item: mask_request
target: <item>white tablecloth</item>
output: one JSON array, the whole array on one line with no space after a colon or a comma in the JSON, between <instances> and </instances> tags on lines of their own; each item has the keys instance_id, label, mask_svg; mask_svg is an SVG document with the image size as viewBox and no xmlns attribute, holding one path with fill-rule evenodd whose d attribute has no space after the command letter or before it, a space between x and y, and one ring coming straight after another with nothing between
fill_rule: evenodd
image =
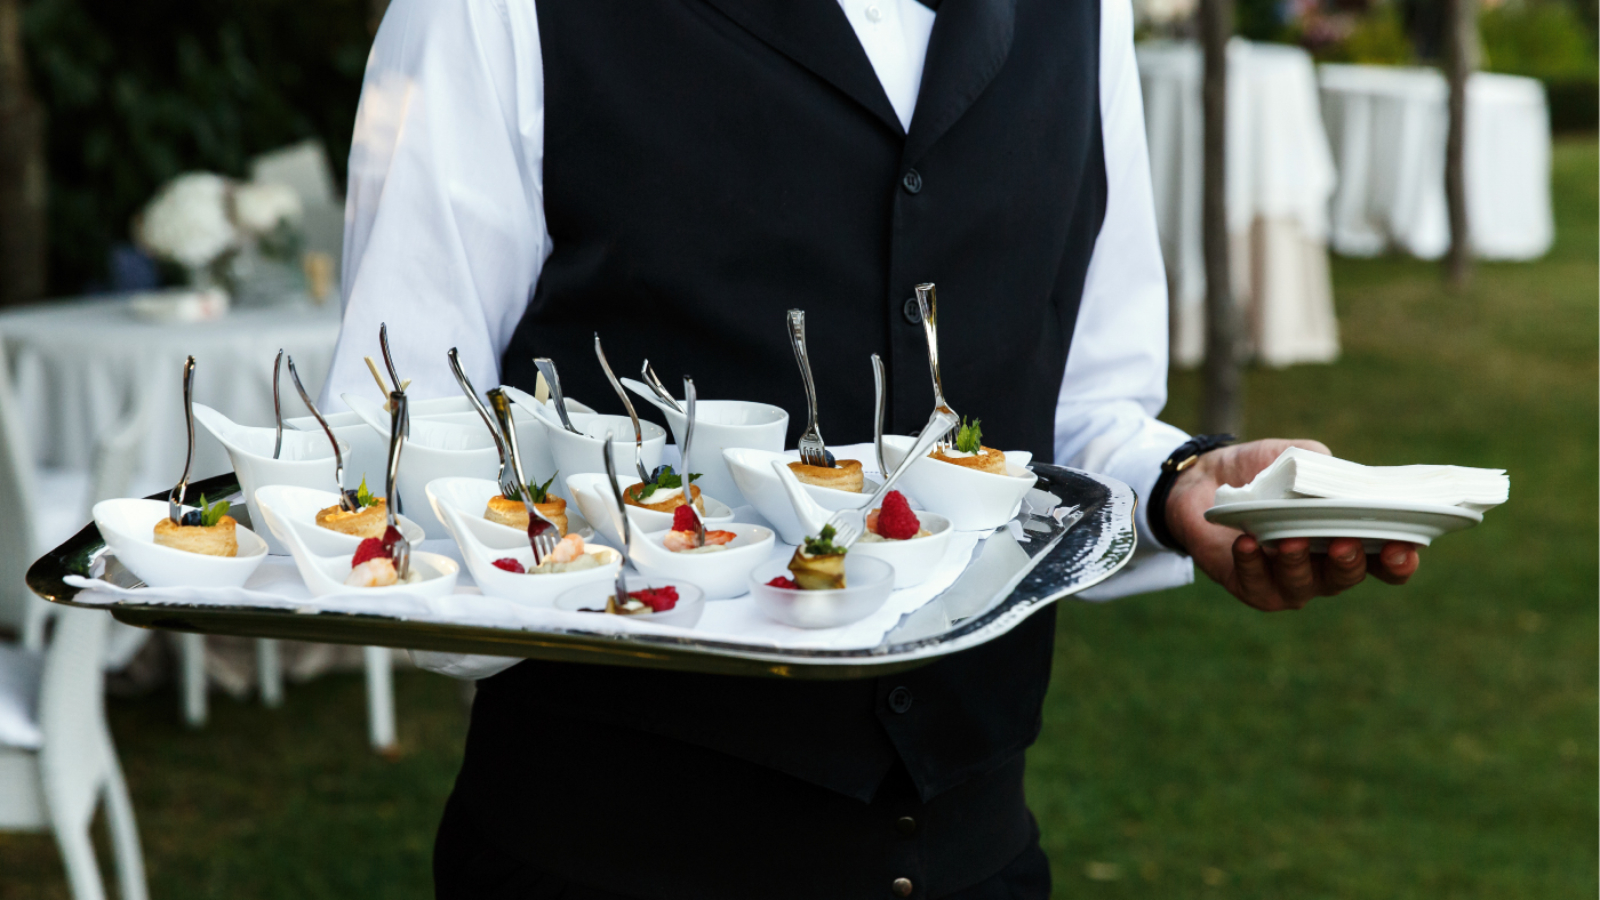
<instances>
[{"instance_id":1,"label":"white tablecloth","mask_svg":"<svg viewBox=\"0 0 1600 900\"><path fill-rule=\"evenodd\" d=\"M41 467L88 469L99 441L143 410L145 428L133 488L143 494L171 486L182 472L186 438L182 408L182 365L187 354L196 356L195 398L246 424L270 426L273 422L271 384L273 360L279 347L287 350L314 397L327 373L339 329L338 303L319 308L295 307L235 310L217 321L202 323L152 323L132 317L123 298L57 302L0 313L0 328L25 429L30 433L33 458ZM224 449L198 425L195 478L231 470ZM286 417L306 414L285 371L282 381Z\"/></svg>"},{"instance_id":2,"label":"white tablecloth","mask_svg":"<svg viewBox=\"0 0 1600 900\"><path fill-rule=\"evenodd\" d=\"M1395 248L1427 260L1446 253L1450 239L1444 180L1448 86L1442 74L1434 69L1324 64L1319 71L1324 114L1342 179L1333 203L1332 245L1340 253L1367 257ZM1550 127L1543 86L1535 79L1477 72L1468 81L1465 158L1468 214L1474 251L1480 258L1516 260L1536 258L1549 250L1554 234L1550 192Z\"/></svg>"},{"instance_id":3,"label":"white tablecloth","mask_svg":"<svg viewBox=\"0 0 1600 900\"><path fill-rule=\"evenodd\" d=\"M1335 171L1319 113L1314 66L1302 48L1234 40L1229 45L1227 196L1234 296L1244 308L1255 357L1269 365L1330 361L1338 355L1337 327L1327 266L1328 200L1335 186ZM1141 44L1137 50L1144 100L1157 217L1172 295L1172 351L1175 364L1196 365L1203 356L1205 278L1202 245L1203 135L1201 50L1195 43L1162 41Z\"/></svg>"}]
</instances>

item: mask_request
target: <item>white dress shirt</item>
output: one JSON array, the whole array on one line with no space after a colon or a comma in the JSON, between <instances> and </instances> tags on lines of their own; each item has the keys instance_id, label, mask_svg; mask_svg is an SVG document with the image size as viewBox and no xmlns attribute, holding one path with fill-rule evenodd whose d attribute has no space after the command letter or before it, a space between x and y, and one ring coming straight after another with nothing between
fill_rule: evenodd
<instances>
[{"instance_id":1,"label":"white dress shirt","mask_svg":"<svg viewBox=\"0 0 1600 900\"><path fill-rule=\"evenodd\" d=\"M387 320L397 367L417 399L456 394L445 353L456 346L469 376L480 388L499 384L499 360L531 296L551 244L543 207L544 85L539 28L534 0L392 0L371 50L354 131L349 167L343 269L344 326L321 402L347 391L372 389L362 356L376 355L379 323ZM1055 461L1118 478L1147 498L1162 462L1188 435L1153 418L1165 404L1168 336L1166 282L1157 235L1129 0L1102 0L1099 86L1108 195L1105 217L1091 257L1074 337L1059 395L1055 423ZM909 128L936 13L914 0L839 0L903 126ZM1138 520L1143 555L1133 570L1093 595L1101 598L1186 583L1194 577L1187 557L1158 551L1140 505Z\"/></svg>"}]
</instances>

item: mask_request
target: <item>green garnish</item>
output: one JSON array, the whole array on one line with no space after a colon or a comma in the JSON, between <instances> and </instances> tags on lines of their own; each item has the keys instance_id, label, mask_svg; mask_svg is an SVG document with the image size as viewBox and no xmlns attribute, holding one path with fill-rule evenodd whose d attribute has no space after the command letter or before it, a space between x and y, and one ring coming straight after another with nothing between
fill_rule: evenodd
<instances>
[{"instance_id":1,"label":"green garnish","mask_svg":"<svg viewBox=\"0 0 1600 900\"><path fill-rule=\"evenodd\" d=\"M551 476L545 483L532 485L528 488L534 503L541 504L549 502L548 490L559 472ZM504 495L507 500L516 501L521 501L521 491L513 485Z\"/></svg>"},{"instance_id":2,"label":"green garnish","mask_svg":"<svg viewBox=\"0 0 1600 900\"><path fill-rule=\"evenodd\" d=\"M982 451L980 420L975 419L968 425L963 417L963 423L958 432L955 444L959 452L976 454Z\"/></svg>"},{"instance_id":3,"label":"green garnish","mask_svg":"<svg viewBox=\"0 0 1600 900\"><path fill-rule=\"evenodd\" d=\"M844 553L846 549L836 546L833 541L837 531L830 525L825 525L817 536L804 538L804 553L808 556L820 556L839 555Z\"/></svg>"},{"instance_id":4,"label":"green garnish","mask_svg":"<svg viewBox=\"0 0 1600 900\"><path fill-rule=\"evenodd\" d=\"M374 505L378 499L369 490L364 476L357 490L356 495L358 506L364 508Z\"/></svg>"},{"instance_id":5,"label":"green garnish","mask_svg":"<svg viewBox=\"0 0 1600 900\"><path fill-rule=\"evenodd\" d=\"M223 500L213 504L208 504L203 493L201 499L201 527L215 527L227 513L231 505L230 501Z\"/></svg>"},{"instance_id":6,"label":"green garnish","mask_svg":"<svg viewBox=\"0 0 1600 900\"><path fill-rule=\"evenodd\" d=\"M675 473L672 466L662 466L662 472L655 482L646 482L632 491L632 496L635 501L642 502L652 495L656 489L669 490L683 488L684 484L681 476ZM699 473L690 473L688 477L691 484L703 475Z\"/></svg>"}]
</instances>

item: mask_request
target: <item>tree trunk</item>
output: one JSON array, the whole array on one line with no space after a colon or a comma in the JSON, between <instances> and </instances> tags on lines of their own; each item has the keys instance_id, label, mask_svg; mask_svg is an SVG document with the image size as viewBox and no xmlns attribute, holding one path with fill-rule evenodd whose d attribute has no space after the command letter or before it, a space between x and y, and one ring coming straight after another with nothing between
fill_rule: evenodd
<instances>
[{"instance_id":1,"label":"tree trunk","mask_svg":"<svg viewBox=\"0 0 1600 900\"><path fill-rule=\"evenodd\" d=\"M1231 291L1226 185L1227 45L1233 28L1233 0L1200 0L1200 31L1204 57L1203 96L1203 243L1206 283L1206 323L1202 430L1209 433L1239 433L1242 417L1240 316Z\"/></svg>"},{"instance_id":2,"label":"tree trunk","mask_svg":"<svg viewBox=\"0 0 1600 900\"><path fill-rule=\"evenodd\" d=\"M46 225L46 173L43 147L44 113L30 92L23 55L20 0L0 0L0 306L38 300L45 292L47 236Z\"/></svg>"},{"instance_id":3,"label":"tree trunk","mask_svg":"<svg viewBox=\"0 0 1600 900\"><path fill-rule=\"evenodd\" d=\"M1478 47L1475 0L1446 0L1446 61L1449 90L1445 178L1451 241L1446 263L1447 281L1453 288L1464 288L1470 281L1472 266L1471 237L1467 206L1465 175L1466 88L1469 75L1476 66Z\"/></svg>"}]
</instances>

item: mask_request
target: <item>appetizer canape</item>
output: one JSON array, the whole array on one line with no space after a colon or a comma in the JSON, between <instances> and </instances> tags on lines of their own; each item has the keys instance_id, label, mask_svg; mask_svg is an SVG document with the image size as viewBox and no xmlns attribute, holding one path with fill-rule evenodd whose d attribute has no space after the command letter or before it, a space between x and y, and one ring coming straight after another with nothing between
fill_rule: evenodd
<instances>
[{"instance_id":1,"label":"appetizer canape","mask_svg":"<svg viewBox=\"0 0 1600 900\"><path fill-rule=\"evenodd\" d=\"M930 536L931 532L921 526L920 520L911 509L907 500L899 491L890 491L884 498L882 507L870 511L866 518L866 531L859 539L864 543L906 540Z\"/></svg>"},{"instance_id":2,"label":"appetizer canape","mask_svg":"<svg viewBox=\"0 0 1600 900\"><path fill-rule=\"evenodd\" d=\"M315 517L315 522L318 526L343 534L364 538L383 538L387 525L386 498L375 498L369 491L364 477L357 491L356 501L358 508L355 512L346 511L338 504L320 510Z\"/></svg>"},{"instance_id":3,"label":"appetizer canape","mask_svg":"<svg viewBox=\"0 0 1600 900\"><path fill-rule=\"evenodd\" d=\"M345 585L355 587L386 587L401 583L394 560L394 548L400 537L398 530L386 526L382 537L369 537L362 540L352 558L351 570L344 580ZM418 581L418 571L413 567L404 580L408 584Z\"/></svg>"},{"instance_id":4,"label":"appetizer canape","mask_svg":"<svg viewBox=\"0 0 1600 900\"><path fill-rule=\"evenodd\" d=\"M685 504L684 494L685 488L683 478L669 465L663 465L652 474L653 481L636 483L623 492L624 502L628 505L665 513L672 513L676 508ZM697 510L704 514L704 505L700 488L691 483L701 477L698 473L690 473L688 490Z\"/></svg>"},{"instance_id":5,"label":"appetizer canape","mask_svg":"<svg viewBox=\"0 0 1600 900\"><path fill-rule=\"evenodd\" d=\"M529 515L518 491L515 496L502 494L490 498L483 517L489 521L526 531L529 524ZM567 536L568 524L565 499L550 495L549 488L557 476L553 475L544 484L529 484L532 501L539 513L556 525L561 536Z\"/></svg>"},{"instance_id":6,"label":"appetizer canape","mask_svg":"<svg viewBox=\"0 0 1600 900\"><path fill-rule=\"evenodd\" d=\"M676 587L670 585L659 588L647 588L628 592L627 596L620 604L614 594L607 597L606 613L618 615L637 615L664 612L674 609L680 599Z\"/></svg>"},{"instance_id":7,"label":"appetizer canape","mask_svg":"<svg viewBox=\"0 0 1600 900\"><path fill-rule=\"evenodd\" d=\"M864 482L861 462L857 460L842 460L832 467L814 466L799 462L789 462L789 467L802 483L858 494L862 491Z\"/></svg>"},{"instance_id":8,"label":"appetizer canape","mask_svg":"<svg viewBox=\"0 0 1600 900\"><path fill-rule=\"evenodd\" d=\"M1007 475L1006 457L1002 451L981 445L980 420L975 419L968 425L964 421L958 432L953 450L938 444L930 454L933 459L997 475Z\"/></svg>"},{"instance_id":9,"label":"appetizer canape","mask_svg":"<svg viewBox=\"0 0 1600 900\"><path fill-rule=\"evenodd\" d=\"M723 530L706 530L704 546L696 546L696 522L687 505L681 505L675 509L672 530L668 532L664 539L664 547L668 550L677 553L704 553L724 550L726 544L738 537L734 532Z\"/></svg>"},{"instance_id":10,"label":"appetizer canape","mask_svg":"<svg viewBox=\"0 0 1600 900\"><path fill-rule=\"evenodd\" d=\"M179 524L164 516L155 524L153 538L155 544L191 553L211 556L236 557L238 552L236 520L226 514L231 506L229 501L220 501L210 505L202 494L200 509L186 511Z\"/></svg>"},{"instance_id":11,"label":"appetizer canape","mask_svg":"<svg viewBox=\"0 0 1600 900\"><path fill-rule=\"evenodd\" d=\"M564 537L539 565L529 569L516 559L508 557L494 560L492 566L513 573L534 575L576 572L598 568L603 564L599 554L590 550L578 534L569 534Z\"/></svg>"},{"instance_id":12,"label":"appetizer canape","mask_svg":"<svg viewBox=\"0 0 1600 900\"><path fill-rule=\"evenodd\" d=\"M845 588L845 550L832 542L837 533L832 526L824 526L816 537L807 537L794 553L788 566L792 579L775 579L768 584L805 590L835 590ZM780 584L781 580L792 583Z\"/></svg>"}]
</instances>

